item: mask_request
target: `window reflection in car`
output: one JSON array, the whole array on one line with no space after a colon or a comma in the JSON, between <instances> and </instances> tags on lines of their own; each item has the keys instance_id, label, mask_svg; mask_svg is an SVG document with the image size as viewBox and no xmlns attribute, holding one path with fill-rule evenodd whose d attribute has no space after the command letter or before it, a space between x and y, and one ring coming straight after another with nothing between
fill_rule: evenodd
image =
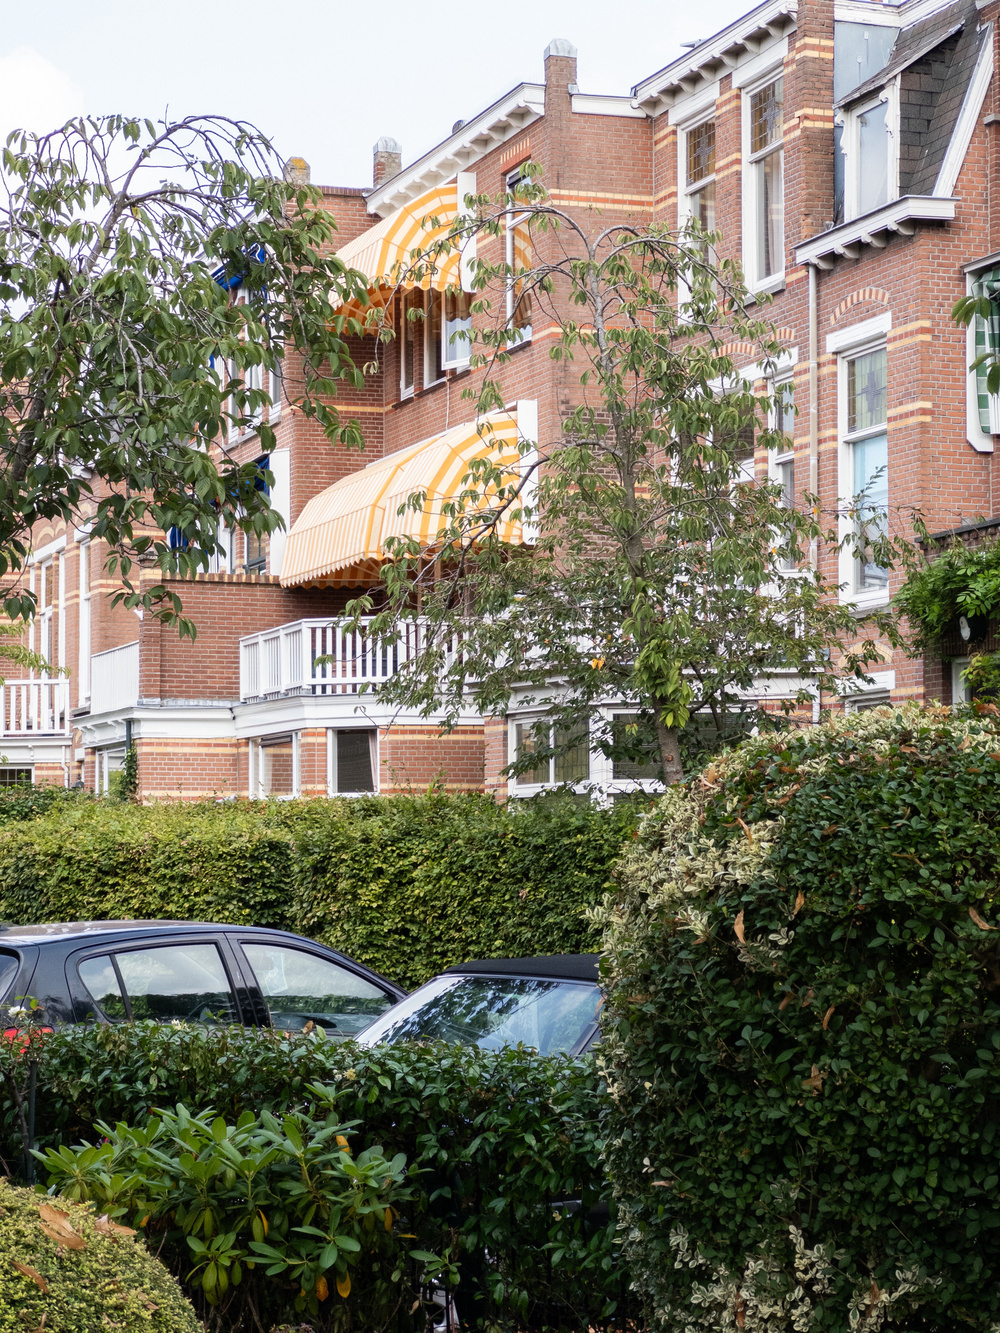
<instances>
[{"instance_id":1,"label":"window reflection in car","mask_svg":"<svg viewBox=\"0 0 1000 1333\"><path fill-rule=\"evenodd\" d=\"M304 950L276 943L243 940L241 944L268 1008L272 1025L283 1030L300 1030L310 1025L323 1028L330 1036L347 1037L359 1032L392 1005L393 999L378 987L328 959Z\"/></svg>"},{"instance_id":2,"label":"window reflection in car","mask_svg":"<svg viewBox=\"0 0 1000 1333\"><path fill-rule=\"evenodd\" d=\"M369 1042L438 1039L492 1050L511 1045L524 1044L545 1055L573 1051L593 1027L600 998L599 988L589 983L518 977L444 976L435 979L402 1003L384 1023L374 1025L366 1035Z\"/></svg>"},{"instance_id":3,"label":"window reflection in car","mask_svg":"<svg viewBox=\"0 0 1000 1333\"><path fill-rule=\"evenodd\" d=\"M95 956L81 961L78 969L81 980L100 1009L112 1022L124 1019L213 1023L229 1023L238 1021L236 1002L217 946L213 943L159 945Z\"/></svg>"}]
</instances>

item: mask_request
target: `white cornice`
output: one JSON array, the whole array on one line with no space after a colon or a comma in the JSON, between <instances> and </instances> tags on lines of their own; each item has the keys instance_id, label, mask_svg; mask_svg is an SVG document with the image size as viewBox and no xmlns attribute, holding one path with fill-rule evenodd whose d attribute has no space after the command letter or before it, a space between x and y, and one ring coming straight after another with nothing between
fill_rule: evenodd
<instances>
[{"instance_id":1,"label":"white cornice","mask_svg":"<svg viewBox=\"0 0 1000 1333\"><path fill-rule=\"evenodd\" d=\"M836 257L856 258L864 245L883 249L893 233L912 235L917 222L946 222L954 219L956 199L925 196L905 196L869 213L822 233L795 247L796 262L800 264L813 264L820 268L831 268Z\"/></svg>"},{"instance_id":2,"label":"white cornice","mask_svg":"<svg viewBox=\"0 0 1000 1333\"><path fill-rule=\"evenodd\" d=\"M398 173L368 196L366 202L369 213L385 216L429 190L453 178L458 172L467 170L488 152L511 138L544 114L545 85L524 83L520 85L415 162Z\"/></svg>"},{"instance_id":3,"label":"white cornice","mask_svg":"<svg viewBox=\"0 0 1000 1333\"><path fill-rule=\"evenodd\" d=\"M639 107L634 106L630 96L622 96L583 94L576 93L571 95L571 105L573 113L647 119L647 113Z\"/></svg>"},{"instance_id":4,"label":"white cornice","mask_svg":"<svg viewBox=\"0 0 1000 1333\"><path fill-rule=\"evenodd\" d=\"M715 79L720 73L736 66L741 56L757 55L768 42L782 37L795 20L797 10L795 0L768 0L712 37L702 42L691 51L638 84L632 89L633 105L655 115L668 108L676 96L691 93L702 81Z\"/></svg>"}]
</instances>

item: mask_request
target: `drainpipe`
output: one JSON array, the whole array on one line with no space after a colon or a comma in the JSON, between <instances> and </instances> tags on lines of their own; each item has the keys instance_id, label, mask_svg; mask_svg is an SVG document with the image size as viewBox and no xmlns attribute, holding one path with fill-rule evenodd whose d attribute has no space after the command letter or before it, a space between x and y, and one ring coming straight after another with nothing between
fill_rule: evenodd
<instances>
[{"instance_id":1,"label":"drainpipe","mask_svg":"<svg viewBox=\"0 0 1000 1333\"><path fill-rule=\"evenodd\" d=\"M808 325L809 347L809 491L817 497L819 488L818 479L818 310L817 269L815 264L808 264ZM810 562L814 570L818 565L818 543L814 538L810 547Z\"/></svg>"},{"instance_id":2,"label":"drainpipe","mask_svg":"<svg viewBox=\"0 0 1000 1333\"><path fill-rule=\"evenodd\" d=\"M808 327L809 349L809 489L811 494L818 497L819 488L818 473L818 310L818 287L817 268L815 264L808 264ZM812 724L819 724L821 709L821 690L817 682L812 708ZM815 571L818 567L818 540L813 538L810 544L810 564ZM813 517L819 518L818 501Z\"/></svg>"}]
</instances>

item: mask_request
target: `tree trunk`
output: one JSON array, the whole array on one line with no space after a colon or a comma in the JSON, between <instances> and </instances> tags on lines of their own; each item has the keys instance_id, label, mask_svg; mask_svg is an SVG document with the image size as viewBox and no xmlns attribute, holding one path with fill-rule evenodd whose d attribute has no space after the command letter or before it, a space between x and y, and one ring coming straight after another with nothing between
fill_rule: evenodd
<instances>
[{"instance_id":1,"label":"tree trunk","mask_svg":"<svg viewBox=\"0 0 1000 1333\"><path fill-rule=\"evenodd\" d=\"M657 716L656 726L663 770L664 781L668 786L682 780L684 775L679 746L679 735L676 728L667 728Z\"/></svg>"}]
</instances>

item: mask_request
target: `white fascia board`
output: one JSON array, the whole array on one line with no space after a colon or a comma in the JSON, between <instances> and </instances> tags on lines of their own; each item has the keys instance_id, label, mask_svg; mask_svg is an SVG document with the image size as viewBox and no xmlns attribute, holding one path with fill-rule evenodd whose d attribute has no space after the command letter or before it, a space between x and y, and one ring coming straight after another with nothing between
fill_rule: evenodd
<instances>
[{"instance_id":1,"label":"white fascia board","mask_svg":"<svg viewBox=\"0 0 1000 1333\"><path fill-rule=\"evenodd\" d=\"M540 84L521 84L411 165L402 170L366 197L368 213L386 216L427 191L466 170L495 147L511 138L544 114L545 85Z\"/></svg>"},{"instance_id":2,"label":"white fascia board","mask_svg":"<svg viewBox=\"0 0 1000 1333\"><path fill-rule=\"evenodd\" d=\"M893 7L874 4L869 0L837 0L834 13L836 22L858 23L867 26L883 26L897 28L902 26L900 17L901 7ZM933 0L940 7L953 0Z\"/></svg>"},{"instance_id":3,"label":"white fascia board","mask_svg":"<svg viewBox=\"0 0 1000 1333\"><path fill-rule=\"evenodd\" d=\"M641 108L634 106L630 96L578 94L571 94L571 108L573 113L646 119L648 113Z\"/></svg>"},{"instance_id":4,"label":"white fascia board","mask_svg":"<svg viewBox=\"0 0 1000 1333\"><path fill-rule=\"evenodd\" d=\"M881 208L822 233L794 247L797 264L814 264L822 268L830 268L837 255L855 259L863 245L871 245L882 248L889 233L912 234L914 222L946 222L954 219L957 201L953 198L925 196L904 196L885 205Z\"/></svg>"},{"instance_id":5,"label":"white fascia board","mask_svg":"<svg viewBox=\"0 0 1000 1333\"><path fill-rule=\"evenodd\" d=\"M236 739L232 708L229 704L209 703L204 705L191 703L153 707L136 706L74 718L74 724L79 728L86 749L124 741L126 720L131 721L133 739L167 739L171 740Z\"/></svg>"},{"instance_id":6,"label":"white fascia board","mask_svg":"<svg viewBox=\"0 0 1000 1333\"><path fill-rule=\"evenodd\" d=\"M686 54L633 87L632 96L634 105L647 107L651 114L657 114L671 103L676 90L684 91L686 83L693 85L703 77L715 77L719 69L735 66L740 51L756 56L766 40L780 36L779 28L794 21L798 10L793 0L768 0Z\"/></svg>"},{"instance_id":7,"label":"white fascia board","mask_svg":"<svg viewBox=\"0 0 1000 1333\"><path fill-rule=\"evenodd\" d=\"M993 74L993 57L992 22L985 27L982 47L966 93L934 187L934 196L939 197L952 197L958 176L965 159L976 123Z\"/></svg>"},{"instance_id":8,"label":"white fascia board","mask_svg":"<svg viewBox=\"0 0 1000 1333\"><path fill-rule=\"evenodd\" d=\"M63 737L41 738L29 741L21 737L6 737L3 741L3 767L22 767L40 763L57 764L70 761L68 752L72 743L71 737Z\"/></svg>"},{"instance_id":9,"label":"white fascia board","mask_svg":"<svg viewBox=\"0 0 1000 1333\"><path fill-rule=\"evenodd\" d=\"M295 695L235 705L233 711L236 738L243 740L307 729L391 728L438 727L439 720L436 716L426 717L417 710L403 710L379 702L374 693L362 695ZM459 715L458 726L482 726L482 716L470 708Z\"/></svg>"}]
</instances>

